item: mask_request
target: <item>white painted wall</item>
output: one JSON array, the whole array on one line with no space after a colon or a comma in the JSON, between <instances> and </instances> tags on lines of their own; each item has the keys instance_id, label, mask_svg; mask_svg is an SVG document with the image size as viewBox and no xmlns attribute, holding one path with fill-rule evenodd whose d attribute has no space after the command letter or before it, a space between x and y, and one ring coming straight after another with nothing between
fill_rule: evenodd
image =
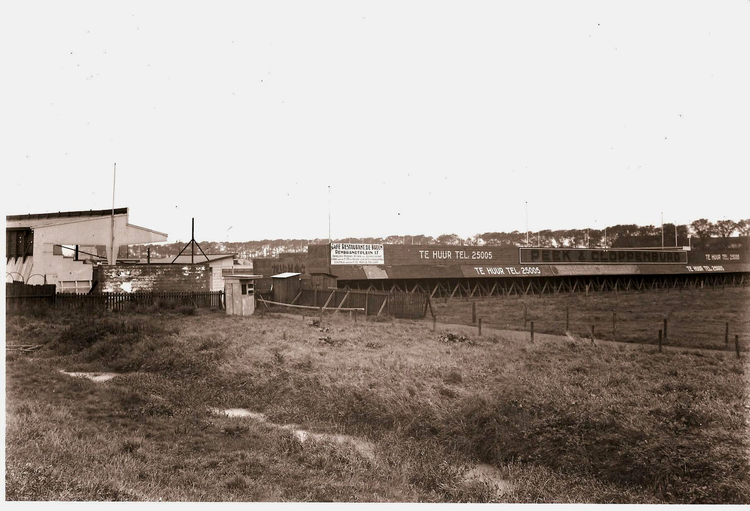
<instances>
[{"instance_id":1,"label":"white painted wall","mask_svg":"<svg viewBox=\"0 0 750 511\"><path fill-rule=\"evenodd\" d=\"M211 291L224 291L224 279L222 273L222 268L231 268L233 265L233 258L231 257L217 260L210 262L212 270Z\"/></svg>"},{"instance_id":2,"label":"white painted wall","mask_svg":"<svg viewBox=\"0 0 750 511\"><path fill-rule=\"evenodd\" d=\"M40 274L45 276L48 284L56 283L58 292L62 290L61 282L84 281L91 281L93 277L92 264L53 254L54 244L69 246L79 245L106 245L107 255L111 260L111 217L83 217L30 220L19 220L7 222L7 227L32 227L34 234L33 267L27 270L28 274ZM126 214L114 216L114 231L115 235L114 254L118 252L119 246L145 243L162 242L167 240L167 235L129 224ZM11 261L6 261L6 272L10 271Z\"/></svg>"}]
</instances>

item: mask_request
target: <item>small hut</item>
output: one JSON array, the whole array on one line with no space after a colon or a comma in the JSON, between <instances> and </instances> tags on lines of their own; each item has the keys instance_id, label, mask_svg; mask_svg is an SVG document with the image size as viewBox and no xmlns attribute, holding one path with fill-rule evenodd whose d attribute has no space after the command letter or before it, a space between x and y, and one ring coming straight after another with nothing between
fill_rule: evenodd
<instances>
[{"instance_id":1,"label":"small hut","mask_svg":"<svg viewBox=\"0 0 750 511\"><path fill-rule=\"evenodd\" d=\"M318 289L329 290L337 288L337 276L327 273L311 273L309 281L309 289Z\"/></svg>"},{"instance_id":2,"label":"small hut","mask_svg":"<svg viewBox=\"0 0 750 511\"><path fill-rule=\"evenodd\" d=\"M225 285L225 305L227 315L234 315L247 316L252 315L255 309L255 280L261 277L260 275L245 274L247 275L235 274L237 275L224 275Z\"/></svg>"},{"instance_id":3,"label":"small hut","mask_svg":"<svg viewBox=\"0 0 750 511\"><path fill-rule=\"evenodd\" d=\"M301 285L301 273L286 272L272 276L273 286L273 301L281 303L291 303L300 291Z\"/></svg>"}]
</instances>

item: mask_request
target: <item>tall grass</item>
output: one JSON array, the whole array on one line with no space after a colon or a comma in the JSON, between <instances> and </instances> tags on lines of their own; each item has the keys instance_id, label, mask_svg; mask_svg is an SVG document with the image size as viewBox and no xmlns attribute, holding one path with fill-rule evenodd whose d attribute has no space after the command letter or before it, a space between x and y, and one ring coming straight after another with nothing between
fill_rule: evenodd
<instances>
[{"instance_id":1,"label":"tall grass","mask_svg":"<svg viewBox=\"0 0 750 511\"><path fill-rule=\"evenodd\" d=\"M197 495L189 486L222 499L487 501L498 499L486 486L463 483L462 475L471 463L482 461L504 469L514 484L504 500L530 502L746 503L750 498L742 364L722 353L699 354L626 349L561 339L527 342L494 335L470 338L468 342L446 342L445 332L430 332L431 325L405 321L357 324L335 316L324 317L324 328L286 317L234 318L220 314L148 314L107 315L92 322L45 317L36 332L58 332L45 350L9 362L9 458L16 475L23 460L56 459L52 430L66 441L65 453L77 460L72 466L82 469L90 458L87 438L103 449L109 435L123 436L116 454L131 464L123 473L128 484L117 488L121 497L150 498L161 491L175 500ZM377 461L369 462L333 446L306 447L259 424L211 417L208 407L243 407L267 414L272 422L365 437L376 443ZM53 368L115 370L130 373L101 386L55 375ZM218 485L182 474L154 479L151 473L169 473L175 463L190 465L192 457L211 466ZM235 470L243 460L226 461L240 445L260 450L257 469ZM32 421L25 411L67 402L61 415L37 413ZM355 483L311 487L332 477ZM264 492L260 485L270 483L281 485L275 493ZM24 495L18 476L8 486ZM60 480L73 477L62 461ZM100 484L111 484L113 479L91 474ZM50 370L40 375L39 364Z\"/></svg>"},{"instance_id":2,"label":"tall grass","mask_svg":"<svg viewBox=\"0 0 750 511\"><path fill-rule=\"evenodd\" d=\"M700 290L665 290L641 292L610 292L592 293L587 296L581 293L514 297L497 297L474 299L433 300L433 308L442 323L472 324L472 307L476 307L476 316L483 318L484 326L516 330L528 330L533 320L535 332L562 334L566 331L566 308L570 332L580 335L589 335L593 324L597 338L621 341L655 344L666 319L668 338L664 341L671 345L717 349L727 349L725 342L725 324L730 324L730 343L738 334L743 342L750 343L750 289L738 287Z\"/></svg>"}]
</instances>

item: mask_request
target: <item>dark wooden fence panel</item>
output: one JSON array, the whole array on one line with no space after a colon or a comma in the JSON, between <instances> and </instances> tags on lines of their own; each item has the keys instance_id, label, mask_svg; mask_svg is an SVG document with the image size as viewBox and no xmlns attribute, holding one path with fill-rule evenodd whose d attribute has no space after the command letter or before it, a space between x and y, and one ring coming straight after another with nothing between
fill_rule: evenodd
<instances>
[{"instance_id":1,"label":"dark wooden fence panel","mask_svg":"<svg viewBox=\"0 0 750 511\"><path fill-rule=\"evenodd\" d=\"M37 307L46 307L54 305L56 287L54 284L48 285L30 285L19 282L14 282L10 283L6 283L6 311L13 312L28 307L36 308Z\"/></svg>"},{"instance_id":2,"label":"dark wooden fence panel","mask_svg":"<svg viewBox=\"0 0 750 511\"><path fill-rule=\"evenodd\" d=\"M11 283L6 283L6 296L49 296L54 295L56 291L56 287L54 284L38 285L31 285L20 282L13 282Z\"/></svg>"},{"instance_id":3,"label":"dark wooden fence panel","mask_svg":"<svg viewBox=\"0 0 750 511\"><path fill-rule=\"evenodd\" d=\"M223 290L214 292L151 292L82 294L69 294L63 293L48 295L19 295L6 297L6 310L13 311L41 305L64 309L83 309L104 308L115 311L122 311L140 307L158 307L169 308L187 306L199 308L223 308Z\"/></svg>"},{"instance_id":4,"label":"dark wooden fence panel","mask_svg":"<svg viewBox=\"0 0 750 511\"><path fill-rule=\"evenodd\" d=\"M389 309L389 313L398 318L420 319L424 317L426 311L428 296L426 293L393 293L390 298Z\"/></svg>"}]
</instances>

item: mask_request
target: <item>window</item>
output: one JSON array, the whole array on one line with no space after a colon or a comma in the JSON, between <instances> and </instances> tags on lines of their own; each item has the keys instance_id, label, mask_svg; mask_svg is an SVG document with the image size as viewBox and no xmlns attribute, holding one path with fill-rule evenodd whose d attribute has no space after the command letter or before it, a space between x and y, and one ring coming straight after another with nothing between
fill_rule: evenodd
<instances>
[{"instance_id":1,"label":"window","mask_svg":"<svg viewBox=\"0 0 750 511\"><path fill-rule=\"evenodd\" d=\"M28 228L12 228L10 229L6 229L6 257L25 257L33 255L33 232Z\"/></svg>"},{"instance_id":2,"label":"window","mask_svg":"<svg viewBox=\"0 0 750 511\"><path fill-rule=\"evenodd\" d=\"M241 284L242 288L242 294L245 295L253 295L254 289L254 288L253 284Z\"/></svg>"}]
</instances>

